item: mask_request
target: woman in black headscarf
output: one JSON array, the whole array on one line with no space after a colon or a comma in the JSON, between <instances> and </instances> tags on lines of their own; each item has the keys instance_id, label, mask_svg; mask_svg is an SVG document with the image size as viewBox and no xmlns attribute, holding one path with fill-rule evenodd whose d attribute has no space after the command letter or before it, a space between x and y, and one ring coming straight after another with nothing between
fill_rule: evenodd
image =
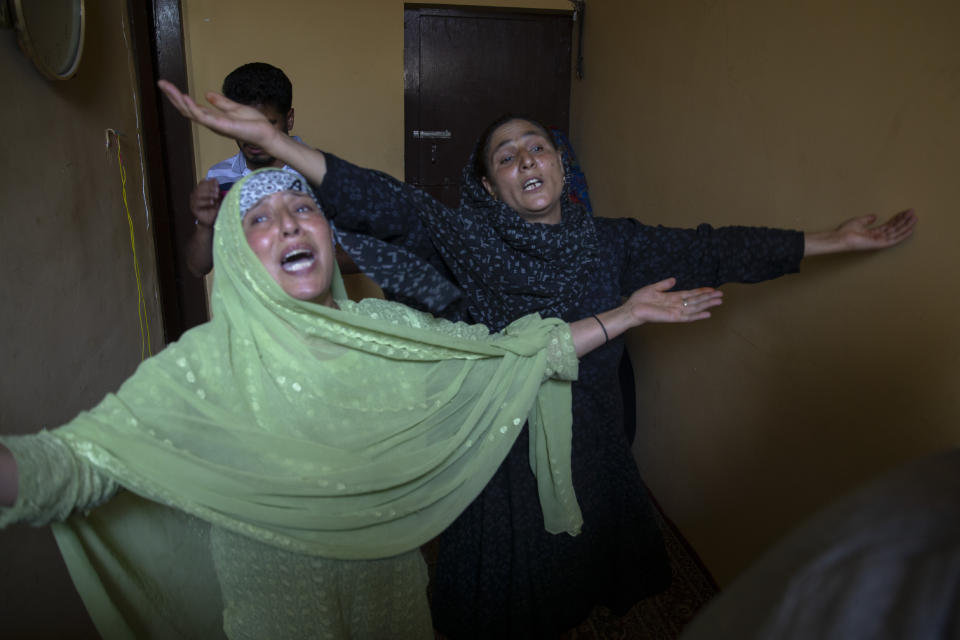
<instances>
[{"instance_id":1,"label":"woman in black headscarf","mask_svg":"<svg viewBox=\"0 0 960 640\"><path fill-rule=\"evenodd\" d=\"M756 282L796 271L803 256L851 250L884 248L899 243L910 235L917 219L907 211L874 228L872 216L852 219L832 231L817 233L743 227L676 229L646 226L633 219L594 218L565 195L563 160L547 130L533 120L508 116L492 124L482 136L464 172L460 207L452 209L386 174L357 167L334 156L289 143L270 132L259 113L212 93L206 96L216 108L200 107L165 82L161 87L184 114L222 134L253 141L312 180L338 228L339 241L364 273L391 267L389 275L376 279L388 296L417 301L436 314L483 323L496 330L528 312L571 320L610 307L631 291L662 280L683 289L731 282ZM581 361L579 379L573 386L573 476L585 523L578 537L545 535L537 506L537 487L530 475L525 431L484 491L441 537L433 596L434 626L452 638L549 638L579 623L597 603L623 613L640 599L665 589L671 575L659 528L624 434L617 368L625 343L614 339ZM432 281L453 284L457 292L438 300Z\"/></svg>"}]
</instances>

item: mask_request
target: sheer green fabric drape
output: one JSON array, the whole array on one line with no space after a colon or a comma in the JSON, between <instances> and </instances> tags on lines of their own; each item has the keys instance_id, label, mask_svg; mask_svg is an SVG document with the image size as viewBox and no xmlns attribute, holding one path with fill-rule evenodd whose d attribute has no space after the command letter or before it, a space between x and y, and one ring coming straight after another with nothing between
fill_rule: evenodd
<instances>
[{"instance_id":1,"label":"sheer green fabric drape","mask_svg":"<svg viewBox=\"0 0 960 640\"><path fill-rule=\"evenodd\" d=\"M132 498L97 509L89 518L74 518L56 532L71 571L91 609L137 605L116 602L116 584L136 583L149 593L154 576L138 575L137 554L174 546L172 560L207 568L202 522L220 526L287 550L342 559L383 558L416 548L442 531L480 491L506 455L524 423L529 419L531 469L537 474L545 525L551 532L577 533L581 520L570 477L570 382L546 378L557 373L547 354L561 353L575 363L568 329L558 320L529 316L510 325L502 335L487 336L485 328L444 322L384 300L348 301L338 272L332 285L340 310L289 298L270 277L246 243L237 209L238 186L225 199L215 229L213 319L144 363L119 391L56 432L78 453L150 503ZM177 581L176 570L155 584ZM164 525L137 526L156 517ZM567 367L566 378L575 377L575 364ZM205 569L198 580L216 579Z\"/></svg>"}]
</instances>

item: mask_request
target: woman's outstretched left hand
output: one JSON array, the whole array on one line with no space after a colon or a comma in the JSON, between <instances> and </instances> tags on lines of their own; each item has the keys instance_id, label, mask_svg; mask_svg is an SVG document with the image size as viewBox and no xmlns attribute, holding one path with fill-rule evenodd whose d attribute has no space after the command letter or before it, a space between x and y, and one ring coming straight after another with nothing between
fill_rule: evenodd
<instances>
[{"instance_id":1,"label":"woman's outstretched left hand","mask_svg":"<svg viewBox=\"0 0 960 640\"><path fill-rule=\"evenodd\" d=\"M834 230L805 234L805 256L809 256L848 251L859 251L883 249L899 244L911 236L919 219L911 208L896 214L884 223L874 226L878 216L872 214L853 218L842 223Z\"/></svg>"},{"instance_id":2,"label":"woman's outstretched left hand","mask_svg":"<svg viewBox=\"0 0 960 640\"><path fill-rule=\"evenodd\" d=\"M843 223L838 227L837 231L846 236L848 244L850 250L869 250L885 248L898 244L911 236L918 219L912 209L898 213L882 224L875 226L871 226L876 222L877 216L872 214L851 219Z\"/></svg>"}]
</instances>

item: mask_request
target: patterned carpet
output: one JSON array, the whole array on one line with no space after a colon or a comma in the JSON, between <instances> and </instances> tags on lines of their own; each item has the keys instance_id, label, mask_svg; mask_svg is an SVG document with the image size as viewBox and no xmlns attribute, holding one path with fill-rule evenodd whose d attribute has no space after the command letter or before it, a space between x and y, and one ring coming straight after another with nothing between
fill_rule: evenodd
<instances>
[{"instance_id":1,"label":"patterned carpet","mask_svg":"<svg viewBox=\"0 0 960 640\"><path fill-rule=\"evenodd\" d=\"M678 637L683 628L694 616L718 591L716 583L676 527L664 517L658 507L656 511L671 561L673 580L671 586L660 595L639 602L624 617L617 617L604 607L596 607L584 622L564 635L562 640L672 640Z\"/></svg>"},{"instance_id":2,"label":"patterned carpet","mask_svg":"<svg viewBox=\"0 0 960 640\"><path fill-rule=\"evenodd\" d=\"M665 518L658 507L656 511L673 569L673 580L671 586L660 595L639 602L624 617L617 617L604 607L596 607L586 620L563 635L561 640L672 640L678 637L683 628L693 617L718 591L716 584L695 553L674 525ZM423 551L432 575L436 557L436 544L430 543L424 547ZM446 640L442 635L436 634L436 640Z\"/></svg>"}]
</instances>

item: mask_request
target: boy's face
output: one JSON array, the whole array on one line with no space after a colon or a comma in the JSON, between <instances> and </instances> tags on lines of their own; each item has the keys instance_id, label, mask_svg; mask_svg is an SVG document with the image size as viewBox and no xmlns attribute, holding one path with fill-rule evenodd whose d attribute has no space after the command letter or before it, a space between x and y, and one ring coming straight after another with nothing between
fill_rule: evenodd
<instances>
[{"instance_id":1,"label":"boy's face","mask_svg":"<svg viewBox=\"0 0 960 640\"><path fill-rule=\"evenodd\" d=\"M260 147L243 141L237 140L238 147L244 156L249 169L254 170L269 167L283 168L284 163L269 155ZM282 133L288 134L293 125L294 113L292 107L287 114L280 114L275 107L268 105L251 105L268 119L273 127Z\"/></svg>"}]
</instances>

